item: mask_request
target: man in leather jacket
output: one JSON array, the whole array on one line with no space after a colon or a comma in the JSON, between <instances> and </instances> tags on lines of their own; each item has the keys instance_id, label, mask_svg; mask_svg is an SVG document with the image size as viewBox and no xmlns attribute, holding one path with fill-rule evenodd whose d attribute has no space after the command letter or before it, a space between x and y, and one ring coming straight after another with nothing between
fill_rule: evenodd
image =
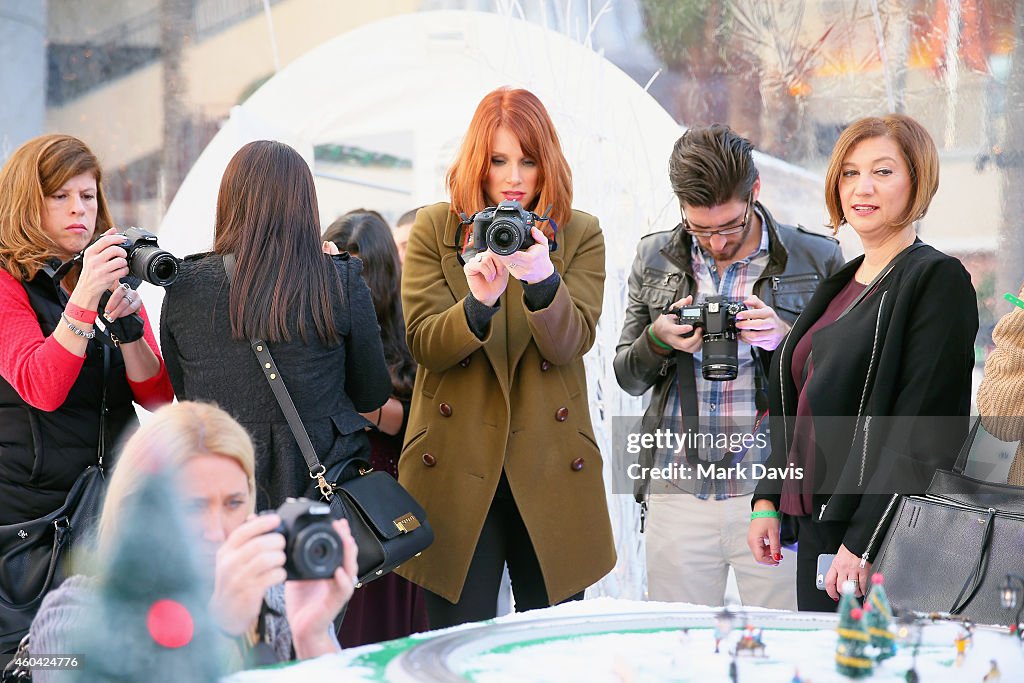
<instances>
[{"instance_id":1,"label":"man in leather jacket","mask_svg":"<svg viewBox=\"0 0 1024 683\"><path fill-rule=\"evenodd\" d=\"M766 394L770 357L820 282L845 263L837 241L829 237L778 223L758 200L761 179L752 158L753 144L723 125L689 129L676 143L669 161L670 180L681 207L682 221L674 229L650 234L640 240L629 280L629 299L613 365L619 385L632 396L651 392L642 431L668 430L671 439L641 450L639 466L630 469L637 501L641 504L641 530L646 525L649 599L722 605L729 567L733 568L743 604L795 610L795 558L774 568L754 563L746 543L752 493L768 454ZM706 319L717 315L704 301L713 294L746 307L734 314L737 340L736 379L728 381L708 380L702 371L703 330L680 322L669 310L703 304Z\"/></svg>"}]
</instances>

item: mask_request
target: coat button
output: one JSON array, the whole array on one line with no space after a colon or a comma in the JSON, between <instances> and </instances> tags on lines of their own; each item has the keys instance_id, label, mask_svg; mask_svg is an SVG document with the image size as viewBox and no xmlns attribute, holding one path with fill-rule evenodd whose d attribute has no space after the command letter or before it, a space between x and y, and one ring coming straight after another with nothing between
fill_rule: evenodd
<instances>
[{"instance_id":1,"label":"coat button","mask_svg":"<svg viewBox=\"0 0 1024 683\"><path fill-rule=\"evenodd\" d=\"M425 465L429 467L435 466L437 462L435 456L429 453L424 453L422 456L422 460Z\"/></svg>"},{"instance_id":2,"label":"coat button","mask_svg":"<svg viewBox=\"0 0 1024 683\"><path fill-rule=\"evenodd\" d=\"M571 469L577 472L582 470L584 466L584 459L581 457L572 461L571 465Z\"/></svg>"},{"instance_id":3,"label":"coat button","mask_svg":"<svg viewBox=\"0 0 1024 683\"><path fill-rule=\"evenodd\" d=\"M551 365L549 361L545 359L541 361L540 368L542 372L544 372L548 371L550 369Z\"/></svg>"},{"instance_id":4,"label":"coat button","mask_svg":"<svg viewBox=\"0 0 1024 683\"><path fill-rule=\"evenodd\" d=\"M557 421L562 422L566 421L569 413L568 408L562 407L556 411L555 418Z\"/></svg>"},{"instance_id":5,"label":"coat button","mask_svg":"<svg viewBox=\"0 0 1024 683\"><path fill-rule=\"evenodd\" d=\"M450 417L452 414L452 407L447 403L441 403L439 406L439 411L442 416L446 417Z\"/></svg>"},{"instance_id":6,"label":"coat button","mask_svg":"<svg viewBox=\"0 0 1024 683\"><path fill-rule=\"evenodd\" d=\"M464 368L469 366L471 362L471 357L468 356L460 361L459 360L459 365Z\"/></svg>"}]
</instances>

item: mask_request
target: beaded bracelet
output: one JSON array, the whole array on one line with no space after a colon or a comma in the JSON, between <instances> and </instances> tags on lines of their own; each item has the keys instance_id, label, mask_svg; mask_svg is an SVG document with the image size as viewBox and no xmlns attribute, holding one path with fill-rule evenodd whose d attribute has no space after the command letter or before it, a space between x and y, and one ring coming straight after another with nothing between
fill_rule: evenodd
<instances>
[{"instance_id":1,"label":"beaded bracelet","mask_svg":"<svg viewBox=\"0 0 1024 683\"><path fill-rule=\"evenodd\" d=\"M653 332L653 326L649 325L647 331L649 337L651 341L659 347L669 351L674 351L673 347L670 346L659 340Z\"/></svg>"},{"instance_id":2,"label":"beaded bracelet","mask_svg":"<svg viewBox=\"0 0 1024 683\"><path fill-rule=\"evenodd\" d=\"M95 330L86 331L76 327L64 313L62 313L61 317L66 326L77 336L90 340L95 337Z\"/></svg>"},{"instance_id":3,"label":"beaded bracelet","mask_svg":"<svg viewBox=\"0 0 1024 683\"><path fill-rule=\"evenodd\" d=\"M76 305L70 302L68 302L65 308L64 313L73 318L87 324L91 324L94 323L97 317L97 311L91 311Z\"/></svg>"},{"instance_id":4,"label":"beaded bracelet","mask_svg":"<svg viewBox=\"0 0 1024 683\"><path fill-rule=\"evenodd\" d=\"M763 518L772 518L779 519L781 516L778 511L762 510L764 511L756 511L751 513L750 519L753 520Z\"/></svg>"}]
</instances>

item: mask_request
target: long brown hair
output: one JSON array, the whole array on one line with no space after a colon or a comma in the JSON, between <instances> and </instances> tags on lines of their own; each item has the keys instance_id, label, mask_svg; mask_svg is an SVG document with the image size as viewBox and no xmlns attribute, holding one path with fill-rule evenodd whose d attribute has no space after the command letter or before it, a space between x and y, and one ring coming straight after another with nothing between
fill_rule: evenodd
<instances>
[{"instance_id":1,"label":"long brown hair","mask_svg":"<svg viewBox=\"0 0 1024 683\"><path fill-rule=\"evenodd\" d=\"M31 280L55 253L57 246L45 232L42 224L45 207L45 198L58 191L68 180L84 173L92 173L96 179L98 207L94 238L108 230L113 224L102 184L102 172L98 160L84 142L72 136L52 134L37 137L21 145L6 162L0 172L0 266L19 281Z\"/></svg>"},{"instance_id":2,"label":"long brown hair","mask_svg":"<svg viewBox=\"0 0 1024 683\"><path fill-rule=\"evenodd\" d=\"M512 89L505 87L492 91L479 103L458 153L446 176L453 212L471 214L488 206L483 188L490 166L494 135L501 126L507 127L517 138L525 155L537 162L539 192L534 204L525 208L539 212L544 211L549 204L553 206L551 216L559 226L567 222L571 214L572 194L572 180L571 171L562 151L557 133L545 107L534 94L524 89ZM552 235L549 224L539 224L550 239Z\"/></svg>"},{"instance_id":3,"label":"long brown hair","mask_svg":"<svg viewBox=\"0 0 1024 683\"><path fill-rule=\"evenodd\" d=\"M261 140L247 143L230 160L222 178L217 201L214 250L219 254L234 253L236 258L235 273L229 297L229 312L233 337L240 339L259 337L271 342L290 341L289 323L296 322L301 339L308 343L307 314L311 314L318 338L325 344L336 344L339 340L332 308L333 297L343 295L343 289L333 263L322 251L317 201L312 175L305 161L294 149L280 142Z\"/></svg>"},{"instance_id":4,"label":"long brown hair","mask_svg":"<svg viewBox=\"0 0 1024 683\"><path fill-rule=\"evenodd\" d=\"M400 398L411 397L417 367L405 340L406 330L400 296L401 268L397 249L390 229L382 217L375 211L358 210L347 213L335 220L324 233L323 239L333 242L342 250L356 255L363 263L362 277L368 285L381 331L381 338L394 392Z\"/></svg>"},{"instance_id":5,"label":"long brown hair","mask_svg":"<svg viewBox=\"0 0 1024 683\"><path fill-rule=\"evenodd\" d=\"M843 214L839 186L844 161L851 150L863 140L876 137L887 137L895 141L901 151L908 166L911 179L911 193L906 209L894 222L893 228L900 229L925 216L939 183L939 166L938 153L933 139L924 127L914 119L902 114L889 114L881 117L867 117L857 120L842 131L834 147L826 174L825 185L826 206L829 214L829 225L835 233L846 220Z\"/></svg>"}]
</instances>

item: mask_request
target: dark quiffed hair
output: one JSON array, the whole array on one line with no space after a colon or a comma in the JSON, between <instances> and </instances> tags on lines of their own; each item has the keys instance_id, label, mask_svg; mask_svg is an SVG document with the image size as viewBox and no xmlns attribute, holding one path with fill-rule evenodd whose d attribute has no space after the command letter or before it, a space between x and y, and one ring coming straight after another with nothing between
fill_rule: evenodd
<instances>
[{"instance_id":1,"label":"dark quiffed hair","mask_svg":"<svg viewBox=\"0 0 1024 683\"><path fill-rule=\"evenodd\" d=\"M368 285L381 330L382 342L395 396L406 398L411 396L417 366L406 344L405 337L406 333L400 295L401 268L397 248L387 223L377 212L360 209L345 214L334 221L323 234L323 240L334 242L340 250L347 251L359 257L363 264L362 276Z\"/></svg>"},{"instance_id":2,"label":"dark quiffed hair","mask_svg":"<svg viewBox=\"0 0 1024 683\"><path fill-rule=\"evenodd\" d=\"M694 207L713 207L736 199L745 200L750 193L759 175L753 160L753 144L727 126L720 124L713 124L709 126L689 129L675 142L669 161L669 175L672 188L680 203Z\"/></svg>"},{"instance_id":3,"label":"dark quiffed hair","mask_svg":"<svg viewBox=\"0 0 1024 683\"><path fill-rule=\"evenodd\" d=\"M246 144L230 160L222 178L217 201L214 250L219 254L233 253L236 257L235 273L229 297L229 312L233 337L240 339L259 337L271 342L290 341L289 324L294 322L304 343L309 340L308 329L310 319L321 343L333 345L340 341L333 315L333 302L345 293L334 263L322 252L317 201L312 174L304 159L291 146L275 141L261 140Z\"/></svg>"}]
</instances>

